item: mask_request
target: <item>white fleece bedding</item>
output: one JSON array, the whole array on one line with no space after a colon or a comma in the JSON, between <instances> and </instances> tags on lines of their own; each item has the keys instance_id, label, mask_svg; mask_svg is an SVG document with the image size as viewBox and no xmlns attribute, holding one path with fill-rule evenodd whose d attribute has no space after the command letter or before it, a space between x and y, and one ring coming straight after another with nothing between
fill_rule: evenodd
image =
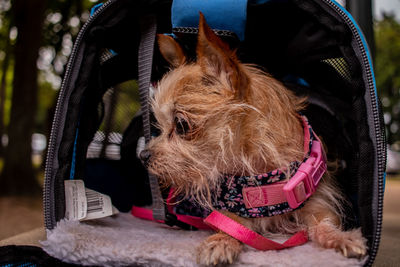
<instances>
[{"instance_id":1,"label":"white fleece bedding","mask_svg":"<svg viewBox=\"0 0 400 267\"><path fill-rule=\"evenodd\" d=\"M206 237L212 233L208 231L188 231L171 228L165 225L139 219L127 213L123 213L112 217L100 219L85 223L74 221L60 221L55 229L47 232L47 240L41 242L44 250L49 254L66 262L85 265L112 266L183 266L187 267L196 266L196 246ZM246 246L233 266L316 266L360 266L365 262L354 259L348 259L331 249L322 249L309 242L304 245L279 251L259 251Z\"/></svg>"}]
</instances>

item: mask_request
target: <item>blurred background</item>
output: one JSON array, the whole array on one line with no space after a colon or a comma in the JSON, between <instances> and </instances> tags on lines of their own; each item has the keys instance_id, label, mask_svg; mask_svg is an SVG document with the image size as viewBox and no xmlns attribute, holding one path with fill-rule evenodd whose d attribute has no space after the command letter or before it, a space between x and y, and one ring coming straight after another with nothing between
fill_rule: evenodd
<instances>
[{"instance_id":1,"label":"blurred background","mask_svg":"<svg viewBox=\"0 0 400 267\"><path fill-rule=\"evenodd\" d=\"M73 42L81 27L90 16L90 8L101 1L97 0L0 0L0 240L43 225L41 192L43 183L45 155L58 93L67 61L72 49ZM386 186L383 238L376 265L384 266L396 266L400 261L397 249L393 244L400 244L400 208L396 205L400 199L400 0L344 0L338 1L350 11L359 23L368 41L373 58L378 92L382 102L388 145L388 174Z\"/></svg>"},{"instance_id":2,"label":"blurred background","mask_svg":"<svg viewBox=\"0 0 400 267\"><path fill-rule=\"evenodd\" d=\"M47 142L50 132L53 115L63 75L68 58L71 52L74 40L82 26L89 17L91 7L97 4L98 0L0 0L0 240L43 225L42 204L41 200Z\"/></svg>"}]
</instances>

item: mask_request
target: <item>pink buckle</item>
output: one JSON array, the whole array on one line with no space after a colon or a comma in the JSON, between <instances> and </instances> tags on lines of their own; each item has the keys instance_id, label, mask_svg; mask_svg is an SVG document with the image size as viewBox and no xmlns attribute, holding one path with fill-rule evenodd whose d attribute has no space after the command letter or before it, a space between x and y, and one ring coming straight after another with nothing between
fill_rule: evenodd
<instances>
[{"instance_id":1,"label":"pink buckle","mask_svg":"<svg viewBox=\"0 0 400 267\"><path fill-rule=\"evenodd\" d=\"M293 209L297 208L300 205L314 193L319 182L326 170L326 158L320 142L319 140L314 140L311 149L310 157L306 161L301 164L299 168L295 174L287 183L283 188L284 193L289 206ZM304 192L303 196L296 196L296 194L300 190ZM304 190L301 190L300 186L304 186Z\"/></svg>"},{"instance_id":2,"label":"pink buckle","mask_svg":"<svg viewBox=\"0 0 400 267\"><path fill-rule=\"evenodd\" d=\"M247 209L260 207L274 205L281 203L286 202L285 196L282 191L283 187L286 183L282 182L278 182L278 183L261 186L253 187L247 187L242 189L243 199L244 203Z\"/></svg>"}]
</instances>

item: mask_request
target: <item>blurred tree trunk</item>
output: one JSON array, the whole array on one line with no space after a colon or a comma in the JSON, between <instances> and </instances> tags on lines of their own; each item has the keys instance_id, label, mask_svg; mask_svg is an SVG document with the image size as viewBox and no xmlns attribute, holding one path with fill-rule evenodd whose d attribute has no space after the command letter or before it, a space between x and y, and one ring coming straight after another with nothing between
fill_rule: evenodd
<instances>
[{"instance_id":1,"label":"blurred tree trunk","mask_svg":"<svg viewBox=\"0 0 400 267\"><path fill-rule=\"evenodd\" d=\"M14 51L14 57L15 61L11 112L8 130L9 142L5 152L4 168L0 178L0 194L34 195L40 193L40 188L33 169L31 157L31 137L34 130L37 105L37 97L38 87L36 62L38 57L38 52L42 40L43 22L46 5L46 0L14 0L12 4L15 26L19 29Z\"/></svg>"},{"instance_id":2,"label":"blurred tree trunk","mask_svg":"<svg viewBox=\"0 0 400 267\"><path fill-rule=\"evenodd\" d=\"M5 108L5 103L7 84L7 75L9 67L11 52L12 54L12 49L11 42L9 36L7 36L5 47L5 57L2 64L2 75L0 83L0 156L3 156L4 152L4 148L2 142L2 138L5 132L4 118ZM11 27L11 23L9 23L8 31L6 32L10 32Z\"/></svg>"}]
</instances>

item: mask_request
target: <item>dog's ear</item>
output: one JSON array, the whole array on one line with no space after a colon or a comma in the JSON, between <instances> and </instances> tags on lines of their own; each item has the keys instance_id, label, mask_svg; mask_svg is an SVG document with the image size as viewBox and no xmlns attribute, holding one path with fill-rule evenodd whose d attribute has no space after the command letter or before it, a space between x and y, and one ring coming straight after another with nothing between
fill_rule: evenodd
<instances>
[{"instance_id":1,"label":"dog's ear","mask_svg":"<svg viewBox=\"0 0 400 267\"><path fill-rule=\"evenodd\" d=\"M245 96L248 84L248 80L247 76L242 69L236 55L236 51L232 50L227 43L223 42L212 30L207 24L205 20L204 15L200 12L199 30L197 48L196 47L197 60L203 71L209 75L212 75L224 80L227 83L228 89L236 95L242 98Z\"/></svg>"},{"instance_id":2,"label":"dog's ear","mask_svg":"<svg viewBox=\"0 0 400 267\"><path fill-rule=\"evenodd\" d=\"M169 36L162 34L157 34L157 39L160 51L165 60L170 63L173 67L177 67L185 63L186 59L186 57L180 45L170 36Z\"/></svg>"}]
</instances>

